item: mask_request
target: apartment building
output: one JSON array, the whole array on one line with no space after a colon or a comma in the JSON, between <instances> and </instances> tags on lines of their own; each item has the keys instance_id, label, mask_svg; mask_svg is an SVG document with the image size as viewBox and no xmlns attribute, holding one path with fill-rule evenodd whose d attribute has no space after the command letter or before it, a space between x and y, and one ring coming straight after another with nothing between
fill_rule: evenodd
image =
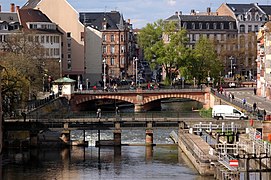
<instances>
[{"instance_id":1,"label":"apartment building","mask_svg":"<svg viewBox=\"0 0 271 180\"><path fill-rule=\"evenodd\" d=\"M238 34L236 23L235 19L229 16L219 16L215 13L212 13L210 8L207 8L207 11L205 13L201 13L191 10L191 13L188 15L183 15L182 12L174 12L176 13L164 21L173 21L178 23L179 28L183 28L187 30L187 35L189 39L188 45L192 48L194 47L196 43L201 37L205 37L213 41L216 46L216 51L221 57L224 61L225 68L222 74L230 77L235 73L237 73L233 71L232 60L230 63L228 60L228 56L224 53L227 51L233 51L235 44L231 43L230 44L230 40L236 38ZM164 37L165 42L170 41L169 37Z\"/></svg>"},{"instance_id":2,"label":"apartment building","mask_svg":"<svg viewBox=\"0 0 271 180\"><path fill-rule=\"evenodd\" d=\"M83 24L78 21L79 18L78 13L66 0L29 0L21 9L35 9L39 10L43 13L53 22L58 25L59 29L63 34L62 41L61 66L62 70L62 75L68 77L77 81L76 88L80 88L81 84L85 84L85 64L84 41L84 35L85 28Z\"/></svg>"},{"instance_id":3,"label":"apartment building","mask_svg":"<svg viewBox=\"0 0 271 180\"><path fill-rule=\"evenodd\" d=\"M256 56L257 43L256 36L258 32L260 27L264 25L265 22L269 21L269 17L271 6L265 5L258 5L258 3L244 4L233 4L223 3L217 10L218 16L224 15L233 17L236 21L238 32L238 49L241 54L234 57L239 65L238 70L242 76L243 76L248 80L255 80L256 74L257 73L256 68L256 62L257 54Z\"/></svg>"},{"instance_id":4,"label":"apartment building","mask_svg":"<svg viewBox=\"0 0 271 180\"><path fill-rule=\"evenodd\" d=\"M132 29L132 26L129 21L125 21L122 14L117 11L113 11L109 12L80 12L80 22L86 26L86 27L90 27L96 29L102 33L101 53L101 58L102 58L101 62L104 62L105 67L105 71L107 82L114 79L122 79L128 75L128 69L131 68L133 58L135 51L135 42Z\"/></svg>"},{"instance_id":5,"label":"apartment building","mask_svg":"<svg viewBox=\"0 0 271 180\"><path fill-rule=\"evenodd\" d=\"M271 22L267 22L264 26L260 28L257 38L258 43L257 44L257 95L264 97L268 99L271 99L271 33L270 35L271 27Z\"/></svg>"},{"instance_id":6,"label":"apartment building","mask_svg":"<svg viewBox=\"0 0 271 180\"><path fill-rule=\"evenodd\" d=\"M17 6L15 10L15 5L13 2L10 6L10 12L2 12L1 9L1 4L0 7L0 50L5 50L4 47L4 43L6 42L9 35L16 34L21 32L20 29L20 24L18 16L17 12L16 14L16 9L20 8L18 7Z\"/></svg>"}]
</instances>

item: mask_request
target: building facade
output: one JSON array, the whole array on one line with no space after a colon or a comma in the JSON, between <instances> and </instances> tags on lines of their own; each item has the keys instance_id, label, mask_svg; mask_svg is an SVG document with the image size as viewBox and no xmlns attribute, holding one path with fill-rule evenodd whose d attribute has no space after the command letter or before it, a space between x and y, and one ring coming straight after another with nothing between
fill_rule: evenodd
<instances>
[{"instance_id":1,"label":"building facade","mask_svg":"<svg viewBox=\"0 0 271 180\"><path fill-rule=\"evenodd\" d=\"M271 32L271 22L267 22L261 29L260 27L259 33L257 37L258 42L257 45L257 95L267 98L267 99L271 99Z\"/></svg>"},{"instance_id":2,"label":"building facade","mask_svg":"<svg viewBox=\"0 0 271 180\"><path fill-rule=\"evenodd\" d=\"M225 15L233 17L236 21L238 32L238 48L239 54L233 55L239 65L238 68L239 74L243 77L248 80L255 80L256 74L256 62L257 54L256 56L257 42L256 37L260 27L266 22L269 21L268 12L270 10L270 6L261 6L256 3L246 4L233 4L223 3L217 10L218 16Z\"/></svg>"},{"instance_id":3,"label":"building facade","mask_svg":"<svg viewBox=\"0 0 271 180\"><path fill-rule=\"evenodd\" d=\"M228 16L217 16L216 13L211 13L210 8L207 8L207 13L196 13L193 9L190 15L184 15L180 12L177 12L165 21L173 21L177 23L180 28L186 29L188 38L189 39L188 46L192 48L194 47L196 43L201 37L205 37L209 39L215 43L217 53L223 58L225 67L224 72L221 73L226 76L232 76L233 68L232 64L227 61L228 56L224 53L233 49L235 44L231 43L230 44L230 40L236 38L238 34L237 33L236 21L232 17ZM169 37L164 37L164 41L166 42L170 40Z\"/></svg>"},{"instance_id":4,"label":"building facade","mask_svg":"<svg viewBox=\"0 0 271 180\"><path fill-rule=\"evenodd\" d=\"M122 14L117 11L112 11L110 12L84 12L80 13L80 22L86 26L86 27L90 27L96 29L102 33L101 54L101 62L107 67L103 68L106 72L102 73L106 75L106 81L108 84L111 80L118 79L122 79L128 75L128 70L132 65L132 61L135 53L134 46L134 42L135 44L132 28L132 26L129 21L125 21Z\"/></svg>"},{"instance_id":5,"label":"building facade","mask_svg":"<svg viewBox=\"0 0 271 180\"><path fill-rule=\"evenodd\" d=\"M1 5L0 8L0 50L4 50L4 44L7 40L8 36L15 34L17 34L21 32L21 28L18 15L16 12L18 8L17 6L15 11L15 4L12 3L10 6L10 12L2 12L1 9Z\"/></svg>"},{"instance_id":6,"label":"building facade","mask_svg":"<svg viewBox=\"0 0 271 180\"><path fill-rule=\"evenodd\" d=\"M61 63L62 75L67 76L72 79L76 80L77 82L75 86L78 88L84 84L85 76L85 64L84 41L84 34L85 28L83 24L78 21L79 16L77 11L65 0L29 0L21 9L38 9L43 13L53 22L58 25L59 29L63 33L62 42L62 50L61 59L62 57Z\"/></svg>"}]
</instances>

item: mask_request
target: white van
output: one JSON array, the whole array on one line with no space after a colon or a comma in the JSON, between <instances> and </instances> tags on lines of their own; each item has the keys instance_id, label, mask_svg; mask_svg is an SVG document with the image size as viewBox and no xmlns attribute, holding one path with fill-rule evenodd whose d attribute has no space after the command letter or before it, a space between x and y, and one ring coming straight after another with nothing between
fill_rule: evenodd
<instances>
[{"instance_id":1,"label":"white van","mask_svg":"<svg viewBox=\"0 0 271 180\"><path fill-rule=\"evenodd\" d=\"M212 110L212 118L219 119L217 120L222 119L248 119L248 116L244 114L244 113L232 106L228 105L215 105Z\"/></svg>"}]
</instances>

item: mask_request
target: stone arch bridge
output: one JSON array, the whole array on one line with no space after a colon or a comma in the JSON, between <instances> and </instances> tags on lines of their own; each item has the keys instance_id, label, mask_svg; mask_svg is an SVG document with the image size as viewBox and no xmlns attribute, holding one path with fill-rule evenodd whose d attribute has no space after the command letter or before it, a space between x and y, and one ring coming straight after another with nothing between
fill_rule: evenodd
<instances>
[{"instance_id":1,"label":"stone arch bridge","mask_svg":"<svg viewBox=\"0 0 271 180\"><path fill-rule=\"evenodd\" d=\"M78 107L83 103L94 100L105 99L119 100L134 104L135 112L139 112L150 109L160 103L162 99L173 98L185 98L195 100L202 103L205 108L212 107L212 98L210 92L210 88L203 89L171 89L149 90L140 90L142 89L134 90L120 90L117 92L111 92L95 91L91 90L74 92L71 96L70 102L73 110L79 110Z\"/></svg>"}]
</instances>

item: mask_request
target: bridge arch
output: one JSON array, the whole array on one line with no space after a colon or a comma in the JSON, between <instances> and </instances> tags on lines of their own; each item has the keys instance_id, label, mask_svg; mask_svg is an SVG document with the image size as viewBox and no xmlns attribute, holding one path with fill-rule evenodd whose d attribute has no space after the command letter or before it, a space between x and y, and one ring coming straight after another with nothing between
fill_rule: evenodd
<instances>
[{"instance_id":1,"label":"bridge arch","mask_svg":"<svg viewBox=\"0 0 271 180\"><path fill-rule=\"evenodd\" d=\"M172 98L182 98L191 99L202 103L205 104L205 100L203 95L201 96L197 96L186 94L163 94L159 95L153 96L146 98L145 97L142 103L143 104L151 103L152 102L158 100Z\"/></svg>"},{"instance_id":2,"label":"bridge arch","mask_svg":"<svg viewBox=\"0 0 271 180\"><path fill-rule=\"evenodd\" d=\"M118 100L123 101L134 104L134 100L132 98L118 95L98 95L94 96L85 96L81 98L77 98L76 101L76 105L86 102L94 100L103 99L107 99Z\"/></svg>"}]
</instances>

